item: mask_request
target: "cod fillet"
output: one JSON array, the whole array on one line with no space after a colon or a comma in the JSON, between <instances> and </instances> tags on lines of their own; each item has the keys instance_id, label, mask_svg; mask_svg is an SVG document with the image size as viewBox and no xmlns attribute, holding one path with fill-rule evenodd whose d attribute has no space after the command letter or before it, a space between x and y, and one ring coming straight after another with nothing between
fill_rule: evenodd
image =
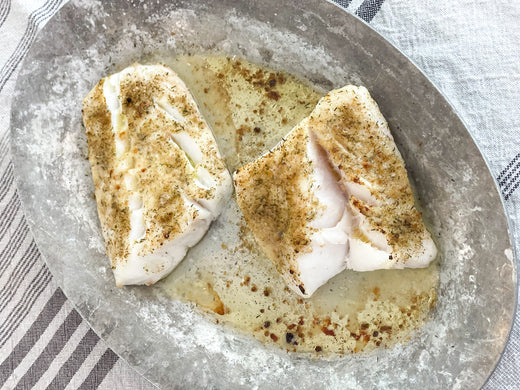
<instances>
[{"instance_id":1,"label":"cod fillet","mask_svg":"<svg viewBox=\"0 0 520 390\"><path fill-rule=\"evenodd\" d=\"M418 212L403 160L396 146L387 124L377 105L364 87L347 86L333 91L322 98L311 114L300 122L274 149L236 171L234 177L237 200L247 222L262 250L272 261L291 289L304 297L309 297L328 280L345 269L360 271L425 267L436 257L437 249Z\"/></svg>"},{"instance_id":2,"label":"cod fillet","mask_svg":"<svg viewBox=\"0 0 520 390\"><path fill-rule=\"evenodd\" d=\"M170 69L162 65L143 65L135 64L120 72L102 79L85 98L83 104L83 117L88 143L88 153L95 189L98 213L107 250L117 285L152 284L170 273L184 257L188 249L201 239L232 193L232 182L210 128L200 113L192 96L182 80Z\"/></svg>"}]
</instances>

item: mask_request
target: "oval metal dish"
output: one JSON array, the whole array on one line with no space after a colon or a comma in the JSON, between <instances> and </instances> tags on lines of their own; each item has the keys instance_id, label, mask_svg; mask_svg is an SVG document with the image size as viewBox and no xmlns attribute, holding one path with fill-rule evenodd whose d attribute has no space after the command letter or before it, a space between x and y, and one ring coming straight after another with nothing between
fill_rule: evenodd
<instances>
[{"instance_id":1,"label":"oval metal dish","mask_svg":"<svg viewBox=\"0 0 520 390\"><path fill-rule=\"evenodd\" d=\"M514 312L516 296L516 278L505 214L493 178L466 128L439 91L406 57L360 20L328 2L313 0L295 2L275 0L249 1L100 1L72 0L45 26L29 53L19 75L12 112L12 149L20 196L36 242L56 280L84 318L111 348L153 383L166 388L238 388L256 386L260 388L389 388L477 388L484 383L499 359L507 339ZM316 360L290 355L210 322L188 305L165 298L157 288L116 288L104 250L97 218L81 116L81 100L99 79L136 61L151 61L184 53L218 52L238 56L299 75L326 89L351 83L366 85L387 118L441 250L441 272L438 302L429 321L407 344L365 355L350 355L340 359Z\"/></svg>"}]
</instances>

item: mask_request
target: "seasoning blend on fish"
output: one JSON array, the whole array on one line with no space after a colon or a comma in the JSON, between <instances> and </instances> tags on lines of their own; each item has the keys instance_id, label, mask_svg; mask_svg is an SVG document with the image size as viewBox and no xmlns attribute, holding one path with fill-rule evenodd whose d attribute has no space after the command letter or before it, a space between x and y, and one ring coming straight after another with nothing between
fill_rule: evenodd
<instances>
[{"instance_id":1,"label":"seasoning blend on fish","mask_svg":"<svg viewBox=\"0 0 520 390\"><path fill-rule=\"evenodd\" d=\"M105 242L117 285L153 284L171 272L185 256L186 252L202 238L213 220L217 218L232 192L232 182L211 130L199 111L191 94L181 79L170 69L162 65L143 65L135 64L120 72L102 79L85 98L83 104L83 118L87 135L89 160L91 165L99 217Z\"/></svg>"},{"instance_id":2,"label":"seasoning blend on fish","mask_svg":"<svg viewBox=\"0 0 520 390\"><path fill-rule=\"evenodd\" d=\"M396 146L387 124L377 105L364 87L347 86L331 92L322 98L312 113L299 124L272 150L255 161L237 170L234 176L237 199L247 223L261 248L272 261L291 289L304 297L309 297L332 277L347 268L357 271L426 267L436 257L437 249L418 212L403 160Z\"/></svg>"}]
</instances>

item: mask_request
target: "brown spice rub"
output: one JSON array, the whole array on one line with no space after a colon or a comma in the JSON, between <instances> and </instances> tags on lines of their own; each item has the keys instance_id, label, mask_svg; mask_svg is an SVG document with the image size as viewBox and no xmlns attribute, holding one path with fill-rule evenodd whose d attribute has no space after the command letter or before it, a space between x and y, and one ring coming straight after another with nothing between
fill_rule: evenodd
<instances>
[{"instance_id":1,"label":"brown spice rub","mask_svg":"<svg viewBox=\"0 0 520 390\"><path fill-rule=\"evenodd\" d=\"M106 79L102 79L83 101L83 116L89 147L89 158L92 168L99 214L109 256L114 264L128 256L128 239L130 232L129 204L132 193L138 193L143 204L146 233L139 255L144 256L183 232L198 215L197 209L189 206L186 200L209 200L214 198L215 187L206 188L196 184L197 169L204 168L217 184L229 177L224 163L220 156L210 129L198 110L187 88L174 72L162 65L144 67L137 64L120 73L118 100L122 107L119 118L120 128L112 129L111 116L104 94L103 87ZM179 133L199 146L200 152L187 151L175 140ZM116 155L115 138L127 142L127 146L121 155ZM135 180L137 189L132 191L127 188L128 174ZM197 156L194 162L191 153Z\"/></svg>"},{"instance_id":2,"label":"brown spice rub","mask_svg":"<svg viewBox=\"0 0 520 390\"><path fill-rule=\"evenodd\" d=\"M237 200L239 205L250 228L254 231L257 242L270 259L274 262L277 269L291 283L300 284L296 256L308 249L309 238L312 230L309 226L309 222L315 219L317 210L319 206L318 200L312 191L302 189L311 187L312 181L313 162L308 158L306 150L309 135L306 131L305 124L300 124L288 134L285 140L271 151L254 162L246 165L238 170L234 175Z\"/></svg>"},{"instance_id":3,"label":"brown spice rub","mask_svg":"<svg viewBox=\"0 0 520 390\"><path fill-rule=\"evenodd\" d=\"M350 195L350 205L354 212L363 215L372 229L383 234L399 261L404 263L417 253L417 249L422 247L422 240L429 237L422 220L421 215L415 207L415 201L408 178L404 162L395 144L386 122L377 105L364 87L349 86L331 92L322 99L312 113L309 120L309 128L316 136L319 143L327 152L332 163L339 169L343 184L350 182L367 187L372 195L377 201L377 205L367 203Z\"/></svg>"},{"instance_id":4,"label":"brown spice rub","mask_svg":"<svg viewBox=\"0 0 520 390\"><path fill-rule=\"evenodd\" d=\"M120 179L115 168L115 136L111 129L111 115L107 108L103 92L104 80L101 80L84 100L82 110L88 145L88 155L91 165L99 216L102 223L103 232L109 257L126 256L128 252L127 241L118 239L122 235L127 235L130 228L127 203L123 198L119 196L116 188L120 187ZM111 231L105 228L105 222L109 222L112 227Z\"/></svg>"}]
</instances>

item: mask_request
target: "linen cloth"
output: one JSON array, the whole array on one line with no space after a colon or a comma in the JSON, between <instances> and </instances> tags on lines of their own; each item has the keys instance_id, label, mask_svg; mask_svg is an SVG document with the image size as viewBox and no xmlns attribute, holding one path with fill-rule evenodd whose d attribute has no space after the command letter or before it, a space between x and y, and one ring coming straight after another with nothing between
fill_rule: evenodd
<instances>
[{"instance_id":1,"label":"linen cloth","mask_svg":"<svg viewBox=\"0 0 520 390\"><path fill-rule=\"evenodd\" d=\"M39 30L66 1L60 0L0 0L0 387L7 389L150 389L155 388L136 373L98 338L73 308L52 278L41 258L24 218L22 209L16 193L13 168L9 154L9 127L10 105L19 66ZM412 59L448 98L464 121L487 159L505 200L516 253L520 252L520 126L520 2L508 0L452 0L441 2L434 0L416 2L400 0L335 0L340 5L363 19ZM518 314L502 360L484 388L489 389L520 389L520 318Z\"/></svg>"}]
</instances>

